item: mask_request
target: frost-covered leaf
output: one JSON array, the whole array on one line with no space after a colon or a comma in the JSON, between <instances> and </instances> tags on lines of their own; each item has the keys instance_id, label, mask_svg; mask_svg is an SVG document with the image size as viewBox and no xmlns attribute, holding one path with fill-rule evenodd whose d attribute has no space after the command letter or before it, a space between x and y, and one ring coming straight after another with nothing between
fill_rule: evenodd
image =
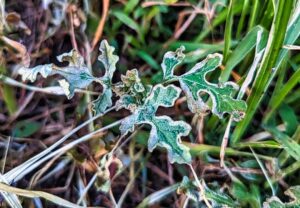
<instances>
[{"instance_id":1,"label":"frost-covered leaf","mask_svg":"<svg viewBox=\"0 0 300 208\"><path fill-rule=\"evenodd\" d=\"M166 116L154 116L159 106L170 107L174 105L175 101L179 96L180 92L179 88L173 85L165 87L161 85L156 85L152 90L150 94L146 99L143 105L139 106L132 115L124 119L121 124L120 129L123 134L127 133L134 130L135 125L140 124L151 124L151 129L150 136L148 142L148 148L151 152L155 147L160 146L166 148L168 152L168 156L171 163L175 162L180 163L191 163L191 156L189 152L189 148L181 144L180 136L187 136L191 128L188 124L182 121L174 121L170 118Z\"/></svg>"},{"instance_id":2,"label":"frost-covered leaf","mask_svg":"<svg viewBox=\"0 0 300 208\"><path fill-rule=\"evenodd\" d=\"M113 53L115 49L114 47L110 46L106 40L103 40L100 45L99 49L101 53L98 57L98 60L102 62L104 66L105 70L105 75L101 78L107 80L110 82L116 69L116 63L118 62L119 58L118 56L113 54Z\"/></svg>"},{"instance_id":3,"label":"frost-covered leaf","mask_svg":"<svg viewBox=\"0 0 300 208\"><path fill-rule=\"evenodd\" d=\"M181 87L185 93L187 98L188 106L191 112L204 114L210 110L216 115L222 118L224 113L228 113L232 115L234 120L238 121L242 119L245 113L247 107L245 102L241 100L233 98L233 93L239 88L234 82L230 82L215 84L211 83L206 80L206 74L216 69L221 64L222 60L222 55L218 54L209 55L205 60L197 64L189 71L181 76L177 76L173 75L174 69L178 65L183 61L184 57L183 50L185 49L182 47L173 52L167 52L164 56L162 64L161 64L164 76L164 80L175 78L180 82ZM209 107L201 97L200 93L208 93L212 100L212 107Z\"/></svg>"},{"instance_id":4,"label":"frost-covered leaf","mask_svg":"<svg viewBox=\"0 0 300 208\"><path fill-rule=\"evenodd\" d=\"M300 186L292 186L294 187L290 187L286 192L285 190L285 194L291 198L293 200L290 202L282 202L278 197L274 196L268 199L267 200L267 201L263 203L263 207L266 208L293 208L300 207Z\"/></svg>"},{"instance_id":5,"label":"frost-covered leaf","mask_svg":"<svg viewBox=\"0 0 300 208\"><path fill-rule=\"evenodd\" d=\"M19 69L18 73L22 76L22 80L24 81L29 80L32 82L34 82L36 79L39 72L42 76L44 78L49 77L47 76L52 75L52 64L47 64L45 65L40 65L32 68L22 67Z\"/></svg>"},{"instance_id":6,"label":"frost-covered leaf","mask_svg":"<svg viewBox=\"0 0 300 208\"><path fill-rule=\"evenodd\" d=\"M22 75L22 81L29 80L33 83L36 79L39 72L44 78L57 74L58 74L64 77L65 79L59 81L59 82L69 100L71 98L74 96L74 92L76 88L86 88L90 83L96 79L96 78L92 76L88 69L83 62L83 58L79 55L77 51L73 50L71 52L63 54L57 57L59 61L64 62L62 61L66 61L70 64L65 67L59 67L53 64L40 65L32 68L23 67L19 69L19 74Z\"/></svg>"},{"instance_id":7,"label":"frost-covered leaf","mask_svg":"<svg viewBox=\"0 0 300 208\"><path fill-rule=\"evenodd\" d=\"M105 112L105 111L108 107L112 106L112 92L111 88L105 88L102 93L98 97L94 102L93 100L93 106L94 114L96 115Z\"/></svg>"},{"instance_id":8,"label":"frost-covered leaf","mask_svg":"<svg viewBox=\"0 0 300 208\"><path fill-rule=\"evenodd\" d=\"M103 87L103 91L101 95L94 101L93 102L93 110L96 114L103 113L107 108L112 106L112 78L114 73L116 69L116 63L118 62L119 58L118 56L113 54L115 48L109 45L107 41L103 40L100 44L100 45L99 49L101 53L98 57L98 60L102 62L105 69L105 73L103 77L100 78L100 83L101 83Z\"/></svg>"},{"instance_id":9,"label":"frost-covered leaf","mask_svg":"<svg viewBox=\"0 0 300 208\"><path fill-rule=\"evenodd\" d=\"M220 191L215 191L209 188L204 182L205 181L201 181L205 191L204 194L206 198L207 199L211 202L212 206L216 208L219 207L238 207L237 204L231 197L224 193L218 192ZM204 200L202 199L196 183L195 181L191 181L188 177L184 176L182 181L180 185L177 190L178 195L179 194L184 194L190 199L194 201L200 201Z\"/></svg>"},{"instance_id":10,"label":"frost-covered leaf","mask_svg":"<svg viewBox=\"0 0 300 208\"><path fill-rule=\"evenodd\" d=\"M126 75L122 75L121 78L122 82L116 83L113 87L114 92L120 97L116 104L117 109L124 108L125 108L133 112L137 109L137 107L143 104L151 89L151 86L146 85L143 85L139 77L137 69L127 70Z\"/></svg>"},{"instance_id":11,"label":"frost-covered leaf","mask_svg":"<svg viewBox=\"0 0 300 208\"><path fill-rule=\"evenodd\" d=\"M74 49L70 51L70 52L62 54L58 56L57 55L57 60L61 62L65 62L65 61L69 63L69 66L73 66L82 67L86 66L84 64L84 60L82 56Z\"/></svg>"},{"instance_id":12,"label":"frost-covered leaf","mask_svg":"<svg viewBox=\"0 0 300 208\"><path fill-rule=\"evenodd\" d=\"M97 174L99 178L99 182L98 187L101 191L106 192L107 192L110 190L111 184L111 180L114 176L119 174L120 173L123 166L121 160L116 157L115 157L111 152L105 155L104 155L100 161L100 162ZM111 172L110 168L113 164L115 172Z\"/></svg>"},{"instance_id":13,"label":"frost-covered leaf","mask_svg":"<svg viewBox=\"0 0 300 208\"><path fill-rule=\"evenodd\" d=\"M181 63L185 56L183 53L183 52L185 48L182 46L179 48L174 52L170 51L165 54L163 58L163 61L161 65L163 72L164 78L165 80L169 79L173 77L173 73L176 66Z\"/></svg>"},{"instance_id":14,"label":"frost-covered leaf","mask_svg":"<svg viewBox=\"0 0 300 208\"><path fill-rule=\"evenodd\" d=\"M205 60L195 65L191 70L184 74L178 77L180 84L183 90L187 96L188 105L190 110L195 113L202 113L206 112L209 108L204 102L199 94L202 92L208 93L212 100L212 106L211 111L216 115L222 118L223 114L227 113L231 114L236 121L242 119L247 108L246 103L242 100L234 99L232 94L238 87L235 83L231 82L216 84L211 83L206 80L206 74L214 70L221 64L222 60L222 55L218 54L214 54L208 56Z\"/></svg>"}]
</instances>

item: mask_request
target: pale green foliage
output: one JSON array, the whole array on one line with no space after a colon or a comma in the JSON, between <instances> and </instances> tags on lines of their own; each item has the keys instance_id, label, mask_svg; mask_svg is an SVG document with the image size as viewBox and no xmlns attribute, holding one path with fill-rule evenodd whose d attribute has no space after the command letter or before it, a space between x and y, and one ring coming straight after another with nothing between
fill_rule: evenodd
<instances>
[{"instance_id":1,"label":"pale green foliage","mask_svg":"<svg viewBox=\"0 0 300 208\"><path fill-rule=\"evenodd\" d=\"M181 63L185 56L183 53L183 52L185 48L183 46L179 48L174 52L170 51L166 53L165 53L162 64L161 65L163 71L164 79L169 79L173 77L173 72L176 66Z\"/></svg>"},{"instance_id":2,"label":"pale green foliage","mask_svg":"<svg viewBox=\"0 0 300 208\"><path fill-rule=\"evenodd\" d=\"M103 77L100 78L102 86L103 86L103 92L93 103L93 109L95 113L96 114L103 113L108 107L112 106L112 88L111 90L112 80L111 82L114 73L116 69L116 64L119 60L118 56L113 54L115 48L109 45L106 40L103 40L100 45L99 49L101 53L98 58L98 60L102 62L105 69L105 73Z\"/></svg>"},{"instance_id":3,"label":"pale green foliage","mask_svg":"<svg viewBox=\"0 0 300 208\"><path fill-rule=\"evenodd\" d=\"M117 83L113 86L113 90L120 98L116 103L116 105L117 109L124 108L128 109L132 112L134 112L138 106L143 104L151 89L151 86L144 86L139 78L137 69L132 69L134 70L128 70L125 75L121 75L121 78L122 82Z\"/></svg>"},{"instance_id":4,"label":"pale green foliage","mask_svg":"<svg viewBox=\"0 0 300 208\"><path fill-rule=\"evenodd\" d=\"M148 142L148 148L150 152L157 146L165 147L168 151L168 156L171 163L175 162L180 163L191 163L191 156L189 152L189 148L181 144L180 137L188 135L190 130L190 126L186 123L182 121L174 121L170 118L166 116L154 116L159 106L170 107L174 105L175 101L179 96L181 90L174 85L170 85L166 87L160 85L156 85L152 90L150 94L146 99L143 105L139 106L132 115L124 119L121 124L120 129L123 134L133 131L136 124L141 124L145 123L151 125L151 129L150 136Z\"/></svg>"},{"instance_id":5,"label":"pale green foliage","mask_svg":"<svg viewBox=\"0 0 300 208\"><path fill-rule=\"evenodd\" d=\"M135 125L142 124L151 124L151 130L148 142L148 148L150 152L158 146L163 147L167 149L170 162L185 163L189 164L191 160L189 148L181 144L181 136L187 136L191 128L188 124L182 121L173 121L169 116L155 116L158 107L172 107L180 94L181 89L173 85L164 86L160 84L153 87L148 85L144 85L139 77L137 69L128 70L125 75L121 75L121 82L113 84L112 80L119 57L114 54L115 48L109 45L106 40L102 40L99 49L100 53L98 60L103 64L105 71L104 76L99 78L94 77L84 63L84 59L77 51L73 50L68 53L64 53L56 58L61 62L69 62L68 66L64 67L60 67L50 64L39 66L32 68L21 68L19 72L24 80L28 79L32 81L35 81L39 73L45 78L54 74L58 74L66 78L58 81L69 99L73 97L76 88L85 88L94 81L100 83L103 88L102 94L93 102L93 109L96 115L104 112L108 107L112 106L112 100L113 92L120 97L116 104L116 110L123 108L130 110L132 114L123 120L120 128L122 135L134 130ZM215 84L209 83L206 79L206 74L217 68L222 63L222 56L219 54L214 54L209 56L203 61L197 64L188 72L180 76L173 76L175 67L179 65L184 59L183 51L185 47L181 47L174 52L167 52L164 56L161 66L164 74L165 81L179 81L181 87L186 95L189 109L195 113L202 113L210 110L221 118L225 112L231 114L235 120L240 120L243 116L246 109L246 104L243 100L234 99L232 94L237 87L234 83L228 82L221 84ZM212 108L209 107L199 95L203 92L208 93L212 100Z\"/></svg>"},{"instance_id":6,"label":"pale green foliage","mask_svg":"<svg viewBox=\"0 0 300 208\"><path fill-rule=\"evenodd\" d=\"M73 50L68 53L64 53L56 58L61 62L65 61L69 63L67 67L59 67L53 64L40 65L33 68L29 68L23 67L19 69L19 72L22 76L22 81L29 80L33 83L36 79L39 72L44 78L57 74L61 75L65 78L58 81L69 100L74 96L74 92L76 88L86 88L90 83L96 79L96 78L91 75L88 68L84 65L83 58L79 55L77 51Z\"/></svg>"},{"instance_id":7,"label":"pale green foliage","mask_svg":"<svg viewBox=\"0 0 300 208\"><path fill-rule=\"evenodd\" d=\"M290 187L286 192L285 190L285 194L291 198L293 200L290 202L283 203L278 197L274 196L268 199L267 200L263 205L264 208L293 208L300 207L300 186L292 186L294 187Z\"/></svg>"},{"instance_id":8,"label":"pale green foliage","mask_svg":"<svg viewBox=\"0 0 300 208\"><path fill-rule=\"evenodd\" d=\"M241 120L243 118L245 111L247 107L244 101L233 98L233 94L235 90L239 87L233 82L228 82L216 84L211 83L206 80L206 74L214 70L221 65L222 59L222 55L218 54L209 55L206 59L201 62L197 64L190 70L186 73L180 76L173 75L173 73L175 66L181 63L183 59L182 50L182 47L175 52L168 52L165 56L162 65L165 80L171 79L175 79L179 81L182 88L186 95L189 109L194 113L206 113L209 109L216 115L222 118L224 113L228 113L232 115L234 120L237 121ZM203 92L209 94L212 100L212 107L210 108L202 99L200 95Z\"/></svg>"},{"instance_id":9,"label":"pale green foliage","mask_svg":"<svg viewBox=\"0 0 300 208\"><path fill-rule=\"evenodd\" d=\"M116 69L116 64L119 58L115 55L113 53L115 49L108 44L106 40L103 40L100 45L99 49L101 53L97 59L102 62L105 69L105 73L103 77L99 78L94 77L91 73L88 68L84 63L83 57L75 50L62 54L57 57L58 61L63 62L68 62L68 66L64 67L59 67L53 64L40 65L32 68L23 67L19 69L19 74L22 75L22 81L29 80L34 83L39 73L45 78L57 74L61 75L65 78L58 81L68 99L71 99L74 95L75 89L77 88L81 89L85 88L94 81L99 82L103 87L103 91L101 95L93 102L93 109L96 114L103 113L108 107L112 106L112 92L111 87L112 83L111 80Z\"/></svg>"},{"instance_id":10,"label":"pale green foliage","mask_svg":"<svg viewBox=\"0 0 300 208\"><path fill-rule=\"evenodd\" d=\"M236 203L231 197L224 193L218 192L211 190L203 181L201 182L205 190L204 194L207 199L211 202L213 207L238 207ZM204 200L202 199L199 191L195 181L191 181L188 177L184 176L182 181L180 185L177 190L178 194L184 194L190 199L194 201L200 201Z\"/></svg>"}]
</instances>

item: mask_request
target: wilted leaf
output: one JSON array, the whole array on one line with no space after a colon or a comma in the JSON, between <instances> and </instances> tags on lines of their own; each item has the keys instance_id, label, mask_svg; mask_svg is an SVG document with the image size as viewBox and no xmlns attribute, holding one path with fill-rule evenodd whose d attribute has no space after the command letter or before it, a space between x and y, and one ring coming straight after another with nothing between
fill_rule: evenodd
<instances>
[{"instance_id":1,"label":"wilted leaf","mask_svg":"<svg viewBox=\"0 0 300 208\"><path fill-rule=\"evenodd\" d=\"M283 203L278 197L274 196L268 199L267 200L267 201L263 203L263 207L266 208L293 208L300 207L300 186L292 186L294 187L290 187L286 192L285 190L285 194L291 198L293 200L290 202Z\"/></svg>"},{"instance_id":2,"label":"wilted leaf","mask_svg":"<svg viewBox=\"0 0 300 208\"><path fill-rule=\"evenodd\" d=\"M97 174L100 179L102 183L100 184L98 188L102 191L104 192L108 192L110 188L111 184L111 180L115 175L119 174L123 165L121 161L121 160L116 157L115 157L111 152L105 155L104 155L100 161L99 168ZM113 174L110 170L110 166L113 164L116 170Z\"/></svg>"},{"instance_id":3,"label":"wilted leaf","mask_svg":"<svg viewBox=\"0 0 300 208\"><path fill-rule=\"evenodd\" d=\"M189 148L181 144L180 137L188 135L191 128L188 124L182 121L174 121L170 118L166 116L161 116L157 117L155 114L159 106L170 107L174 105L175 100L179 97L180 89L173 85L165 87L161 85L156 85L152 90L150 94L146 99L143 105L139 106L133 114L125 119L121 124L120 129L123 134L133 131L136 124L144 124L142 123L150 124L152 128L150 134L148 142L148 148L150 152L157 146L165 147L168 151L168 156L171 163L175 162L180 163L191 163L191 156L189 152Z\"/></svg>"},{"instance_id":4,"label":"wilted leaf","mask_svg":"<svg viewBox=\"0 0 300 208\"><path fill-rule=\"evenodd\" d=\"M226 194L212 190L202 181L203 182L201 182L205 190L204 194L207 199L211 202L213 207L237 207L237 203L229 196ZM188 177L184 176L182 181L180 185L177 190L178 195L179 194L185 194L188 198L193 200L194 201L200 201L204 200L201 197L200 193L196 184L196 182L190 180Z\"/></svg>"}]
</instances>

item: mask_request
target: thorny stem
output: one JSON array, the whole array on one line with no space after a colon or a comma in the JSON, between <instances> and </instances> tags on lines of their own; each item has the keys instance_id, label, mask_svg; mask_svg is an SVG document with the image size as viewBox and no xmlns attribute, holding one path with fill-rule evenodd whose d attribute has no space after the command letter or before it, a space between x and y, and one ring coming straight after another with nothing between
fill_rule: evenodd
<instances>
[{"instance_id":1,"label":"thorny stem","mask_svg":"<svg viewBox=\"0 0 300 208\"><path fill-rule=\"evenodd\" d=\"M212 207L205 195L205 189L201 184L195 171L191 164L187 165L189 166L193 174L193 175L198 187L200 190L201 199L203 199L207 207L212 208Z\"/></svg>"}]
</instances>

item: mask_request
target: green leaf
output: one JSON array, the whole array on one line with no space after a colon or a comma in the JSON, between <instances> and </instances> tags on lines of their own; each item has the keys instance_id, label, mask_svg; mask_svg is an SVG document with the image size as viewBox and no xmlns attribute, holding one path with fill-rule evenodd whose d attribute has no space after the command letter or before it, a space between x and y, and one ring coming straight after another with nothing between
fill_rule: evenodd
<instances>
[{"instance_id":1,"label":"green leaf","mask_svg":"<svg viewBox=\"0 0 300 208\"><path fill-rule=\"evenodd\" d=\"M113 53L115 50L115 48L109 45L107 41L105 40L103 40L100 45L99 50L101 53L101 55L99 55L98 60L102 62L104 66L105 70L105 75L101 78L103 79L107 79L111 81L111 80L116 69L116 63L118 62L119 58L118 56L113 54Z\"/></svg>"},{"instance_id":2,"label":"green leaf","mask_svg":"<svg viewBox=\"0 0 300 208\"><path fill-rule=\"evenodd\" d=\"M295 141L287 135L281 132L275 127L267 127L266 125L265 129L271 133L273 135L277 142L279 142L289 155L295 159L295 160L300 161L300 153L299 155L300 149L300 145Z\"/></svg>"},{"instance_id":3,"label":"green leaf","mask_svg":"<svg viewBox=\"0 0 300 208\"><path fill-rule=\"evenodd\" d=\"M291 202L283 203L278 197L274 196L268 199L267 200L267 201L263 203L263 207L266 208L293 208L300 207L300 186L291 186L286 192L285 190L285 194L291 198L292 200Z\"/></svg>"},{"instance_id":4,"label":"green leaf","mask_svg":"<svg viewBox=\"0 0 300 208\"><path fill-rule=\"evenodd\" d=\"M58 81L65 93L69 100L74 96L74 92L76 88L82 89L87 87L90 83L96 79L96 78L92 76L87 67L83 64L83 59L77 51L73 50L63 54L56 58L61 62L68 61L69 65L65 67L59 67L53 64L40 65L32 68L23 67L19 69L19 74L22 75L22 81L29 80L33 83L36 79L39 73L45 78L53 75L58 74L66 78Z\"/></svg>"},{"instance_id":5,"label":"green leaf","mask_svg":"<svg viewBox=\"0 0 300 208\"><path fill-rule=\"evenodd\" d=\"M202 92L206 92L211 96L213 104L211 110L214 114L222 118L224 113L228 113L232 115L234 120L238 121L242 119L245 113L244 113L247 107L246 103L242 100L234 99L232 94L238 87L235 83L231 82L220 83L218 84L209 83L206 79L206 74L214 70L221 64L222 60L222 55L218 54L214 54L208 56L205 60L195 65L191 70L184 74L178 77L181 87L185 93L187 97L188 105L189 109L194 113L205 113L209 108L201 98L199 94Z\"/></svg>"},{"instance_id":6,"label":"green leaf","mask_svg":"<svg viewBox=\"0 0 300 208\"><path fill-rule=\"evenodd\" d=\"M104 88L103 92L98 97L94 102L93 100L93 110L95 115L97 115L101 113L105 112L105 111L108 107L112 106L112 92L111 88Z\"/></svg>"},{"instance_id":7,"label":"green leaf","mask_svg":"<svg viewBox=\"0 0 300 208\"><path fill-rule=\"evenodd\" d=\"M180 137L188 135L191 128L188 124L182 121L174 121L170 118L166 116L161 116L157 117L155 114L159 106L170 107L174 105L175 101L180 95L180 89L174 85L170 85L166 87L160 85L156 85L152 90L150 94L146 99L143 105L138 106L138 107L131 116L125 118L122 122L120 128L122 134L126 134L130 131L132 132L136 124L150 124L152 128L151 129L150 136L148 142L148 147L149 151L153 151L154 147L160 146L166 148L168 151L168 156L171 163L175 162L180 163L191 163L191 156L189 152L189 148L181 144Z\"/></svg>"},{"instance_id":8,"label":"green leaf","mask_svg":"<svg viewBox=\"0 0 300 208\"><path fill-rule=\"evenodd\" d=\"M101 95L94 101L93 102L93 110L96 115L100 113L104 113L104 112L107 108L112 106L112 91L111 87L112 83L112 78L114 73L116 69L116 63L118 62L119 58L118 56L113 54L115 48L109 45L107 41L103 40L100 44L99 51L102 53L98 56L98 60L102 62L105 69L105 73L103 77L100 78L100 83L101 83L103 87L103 91Z\"/></svg>"},{"instance_id":9,"label":"green leaf","mask_svg":"<svg viewBox=\"0 0 300 208\"><path fill-rule=\"evenodd\" d=\"M123 23L129 27L134 30L138 33L140 33L140 28L138 24L137 24L135 20L134 20L126 14L124 12L120 11L113 11L112 14Z\"/></svg>"},{"instance_id":10,"label":"green leaf","mask_svg":"<svg viewBox=\"0 0 300 208\"><path fill-rule=\"evenodd\" d=\"M204 182L205 181L201 181L205 191L204 194L206 198L210 201L211 201L213 207L237 207L237 205L233 199L229 196L227 194L215 191L209 188ZM202 199L196 183L195 181L191 181L187 176L184 176L182 181L180 185L177 190L179 194L183 193L183 194L187 195L188 198L193 200L194 201L200 201L204 200Z\"/></svg>"},{"instance_id":11,"label":"green leaf","mask_svg":"<svg viewBox=\"0 0 300 208\"><path fill-rule=\"evenodd\" d=\"M170 51L164 54L163 61L161 65L163 71L164 77L165 80L169 79L173 77L173 73L176 66L182 62L185 56L183 53L183 51L186 49L182 46L179 48L174 52Z\"/></svg>"},{"instance_id":12,"label":"green leaf","mask_svg":"<svg viewBox=\"0 0 300 208\"><path fill-rule=\"evenodd\" d=\"M38 131L39 131L42 126L42 124L38 122L31 121L25 120L24 120L16 123L15 127L13 129L13 136L16 137L28 137L32 135Z\"/></svg>"},{"instance_id":13,"label":"green leaf","mask_svg":"<svg viewBox=\"0 0 300 208\"><path fill-rule=\"evenodd\" d=\"M228 58L225 69L221 72L220 80L224 82L228 80L229 77L232 70L250 53L255 46L256 46L260 48L258 49L265 48L268 36L268 33L260 26L256 26L242 39L238 45L233 51ZM260 30L261 32L261 40L258 44L260 45L258 46L257 45L257 37L259 33Z\"/></svg>"}]
</instances>

